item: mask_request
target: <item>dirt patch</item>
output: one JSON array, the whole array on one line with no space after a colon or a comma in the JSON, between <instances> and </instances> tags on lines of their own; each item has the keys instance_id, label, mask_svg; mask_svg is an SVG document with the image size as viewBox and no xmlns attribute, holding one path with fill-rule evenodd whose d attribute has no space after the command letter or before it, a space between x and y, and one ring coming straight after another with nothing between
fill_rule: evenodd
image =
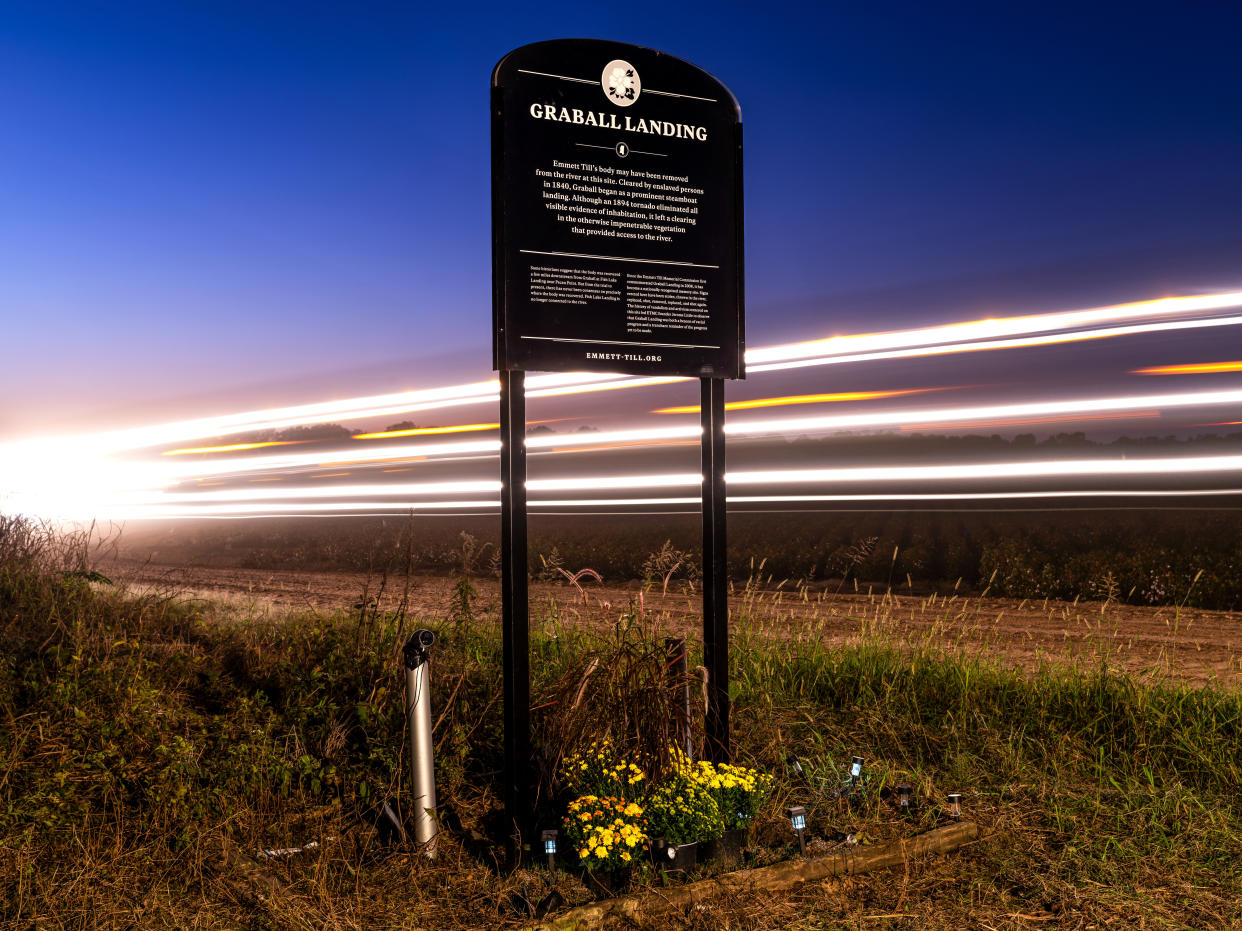
<instances>
[{"instance_id":1,"label":"dirt patch","mask_svg":"<svg viewBox=\"0 0 1242 931\"><path fill-rule=\"evenodd\" d=\"M1234 687L1242 681L1242 613L1171 607L1150 608L1112 603L1076 603L879 592L840 592L760 588L736 589L730 601L734 631L779 637L821 638L828 644L847 643L879 635L902 645L934 642L986 652L1028 669L1045 662L1102 662L1140 674L1202 684L1214 681ZM392 576L351 572L185 567L121 561L103 568L117 582L135 590L158 590L186 598L201 597L257 613L352 611L372 602L381 610L395 610L404 600L414 617L448 617L453 601L454 578L423 574ZM641 612L658 619L667 630L692 634L698 629L701 596L695 591L646 589L636 583L622 586L588 584L581 593L571 585L531 581L531 626L561 623L597 625L614 623L623 613ZM474 579L477 616L496 621L499 614L499 585L493 578Z\"/></svg>"}]
</instances>

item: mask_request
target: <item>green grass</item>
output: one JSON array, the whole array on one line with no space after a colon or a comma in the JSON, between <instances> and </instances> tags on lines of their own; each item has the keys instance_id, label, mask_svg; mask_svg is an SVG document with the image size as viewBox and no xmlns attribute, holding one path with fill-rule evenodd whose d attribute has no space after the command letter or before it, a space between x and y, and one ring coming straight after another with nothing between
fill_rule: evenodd
<instances>
[{"instance_id":1,"label":"green grass","mask_svg":"<svg viewBox=\"0 0 1242 931\"><path fill-rule=\"evenodd\" d=\"M548 881L543 870L499 871L485 837L497 821L495 786L500 755L499 636L488 617L456 623L391 615L249 617L168 595L136 597L82 577L81 553L0 522L0 925L27 928L272 928L485 927L523 924L521 898L538 900ZM962 851L900 871L830 882L792 895L728 901L684 919L686 927L805 928L1228 927L1242 921L1242 809L1242 694L1182 687L1172 680L1144 682L1101 668L1050 666L1023 672L982 654L928 646L900 649L878 632L851 648L827 649L811 630L801 639L771 639L741 616L732 647L736 755L779 776L778 792L756 831L769 859L789 855L791 838L780 811L791 800L808 805L815 834L839 827L875 844L934 825L944 794L959 789L985 837ZM430 864L408 847L380 845L367 819L377 798L401 798L404 765L399 645L423 622L438 630L433 699L440 793L449 825L439 860ZM532 626L535 705L554 697L562 676L593 652L607 658L619 645L659 636L660 618L634 618L601 634L540 617ZM857 805L833 796L853 752L867 757L870 780ZM914 784L923 806L913 822L898 818L882 792L899 780ZM320 840L319 851L279 862L255 863L258 848L294 846ZM790 752L804 760L809 778L796 781L784 762ZM561 883L570 902L587 896L573 880ZM557 714L555 705L534 714L542 728Z\"/></svg>"}]
</instances>

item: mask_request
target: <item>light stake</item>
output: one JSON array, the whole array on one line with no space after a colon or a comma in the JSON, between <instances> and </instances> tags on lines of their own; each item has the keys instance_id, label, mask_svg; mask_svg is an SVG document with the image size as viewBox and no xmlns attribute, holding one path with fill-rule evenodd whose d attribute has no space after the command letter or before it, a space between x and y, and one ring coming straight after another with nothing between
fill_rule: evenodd
<instances>
[{"instance_id":1,"label":"light stake","mask_svg":"<svg viewBox=\"0 0 1242 931\"><path fill-rule=\"evenodd\" d=\"M787 807L787 814L790 819L792 828L796 833L798 837L801 852L805 855L805 843L804 834L807 824L805 807L800 805Z\"/></svg>"},{"instance_id":2,"label":"light stake","mask_svg":"<svg viewBox=\"0 0 1242 931\"><path fill-rule=\"evenodd\" d=\"M804 781L806 780L804 769L799 759L796 754L790 753L788 757L789 764L797 776Z\"/></svg>"},{"instance_id":3,"label":"light stake","mask_svg":"<svg viewBox=\"0 0 1242 931\"><path fill-rule=\"evenodd\" d=\"M961 793L952 793L947 796L948 810L948 815L953 821L961 821Z\"/></svg>"},{"instance_id":4,"label":"light stake","mask_svg":"<svg viewBox=\"0 0 1242 931\"><path fill-rule=\"evenodd\" d=\"M851 793L856 788L860 781L863 767L865 761L863 757L853 755L849 773L849 780Z\"/></svg>"},{"instance_id":5,"label":"light stake","mask_svg":"<svg viewBox=\"0 0 1242 931\"><path fill-rule=\"evenodd\" d=\"M547 829L542 831L541 838L543 850L547 858L547 864L550 871L555 871L555 858L557 851L558 830L554 829Z\"/></svg>"},{"instance_id":6,"label":"light stake","mask_svg":"<svg viewBox=\"0 0 1242 931\"><path fill-rule=\"evenodd\" d=\"M898 799L898 805L902 815L910 813L912 798L912 789L910 785L906 784L899 784L896 788Z\"/></svg>"}]
</instances>

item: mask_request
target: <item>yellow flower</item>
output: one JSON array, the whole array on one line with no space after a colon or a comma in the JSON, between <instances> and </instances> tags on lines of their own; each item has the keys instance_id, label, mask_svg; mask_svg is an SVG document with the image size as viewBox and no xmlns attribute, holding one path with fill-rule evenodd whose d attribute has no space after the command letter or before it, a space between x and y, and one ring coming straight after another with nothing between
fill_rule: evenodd
<instances>
[{"instance_id":1,"label":"yellow flower","mask_svg":"<svg viewBox=\"0 0 1242 931\"><path fill-rule=\"evenodd\" d=\"M620 856L622 860L628 862L632 859L631 855L627 852L623 851Z\"/></svg>"},{"instance_id":2,"label":"yellow flower","mask_svg":"<svg viewBox=\"0 0 1242 931\"><path fill-rule=\"evenodd\" d=\"M594 855L598 858L605 858L607 855L607 851L604 847L600 846L595 848Z\"/></svg>"},{"instance_id":3,"label":"yellow flower","mask_svg":"<svg viewBox=\"0 0 1242 931\"><path fill-rule=\"evenodd\" d=\"M582 848L579 852L580 859L585 859L589 857L590 851L586 848Z\"/></svg>"}]
</instances>

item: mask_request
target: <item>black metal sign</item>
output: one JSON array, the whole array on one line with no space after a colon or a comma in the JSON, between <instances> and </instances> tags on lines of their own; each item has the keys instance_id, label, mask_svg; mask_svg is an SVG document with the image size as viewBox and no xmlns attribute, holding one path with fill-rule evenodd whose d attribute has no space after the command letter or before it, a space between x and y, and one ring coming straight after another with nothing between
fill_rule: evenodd
<instances>
[{"instance_id":1,"label":"black metal sign","mask_svg":"<svg viewBox=\"0 0 1242 931\"><path fill-rule=\"evenodd\" d=\"M494 368L504 371L594 371L743 378L742 180L740 111L729 90L706 72L682 60L651 49L600 40L556 40L527 45L502 58L492 75L494 288Z\"/></svg>"},{"instance_id":2,"label":"black metal sign","mask_svg":"<svg viewBox=\"0 0 1242 931\"><path fill-rule=\"evenodd\" d=\"M502 615L504 678L504 799L519 851L539 804L530 747L524 371L530 370L699 376L703 435L703 651L709 679L706 718L707 754L720 761L730 756L724 457L724 379L744 377L741 134L738 106L728 89L705 72L679 59L650 49L599 40L555 40L518 48L495 66L492 83L493 159L494 365L500 372Z\"/></svg>"}]
</instances>

